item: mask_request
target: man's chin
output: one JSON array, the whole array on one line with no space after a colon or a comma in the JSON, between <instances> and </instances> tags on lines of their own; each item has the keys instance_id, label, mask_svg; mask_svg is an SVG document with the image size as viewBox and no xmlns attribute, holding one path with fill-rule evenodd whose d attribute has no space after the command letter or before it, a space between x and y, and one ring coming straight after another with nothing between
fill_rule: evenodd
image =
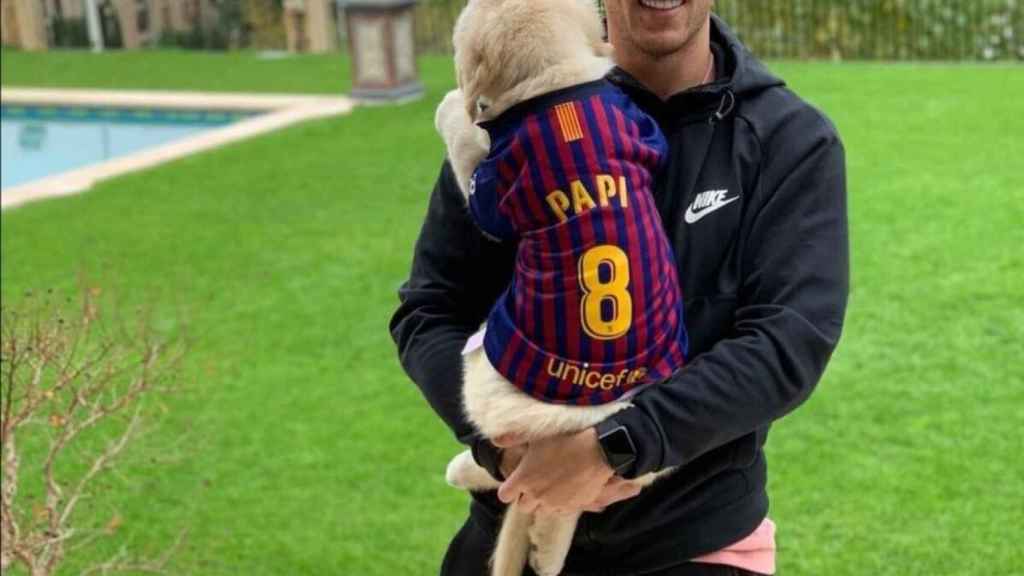
<instances>
[{"instance_id":1,"label":"man's chin","mask_svg":"<svg viewBox=\"0 0 1024 576\"><path fill-rule=\"evenodd\" d=\"M633 46L647 56L652 58L659 59L670 56L678 52L684 48L686 44L686 38L677 33L673 34L667 34L651 35L639 38L633 38Z\"/></svg>"},{"instance_id":2,"label":"man's chin","mask_svg":"<svg viewBox=\"0 0 1024 576\"><path fill-rule=\"evenodd\" d=\"M649 21L645 18L635 18L631 23L632 39L635 46L648 56L661 58L679 51L685 46L694 32L690 27L687 22L676 17L671 20Z\"/></svg>"}]
</instances>

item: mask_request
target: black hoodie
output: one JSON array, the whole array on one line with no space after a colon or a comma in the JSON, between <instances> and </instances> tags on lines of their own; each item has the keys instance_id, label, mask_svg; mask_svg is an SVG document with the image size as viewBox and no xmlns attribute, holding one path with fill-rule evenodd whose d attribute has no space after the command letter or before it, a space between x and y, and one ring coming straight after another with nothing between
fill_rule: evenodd
<instances>
[{"instance_id":1,"label":"black hoodie","mask_svg":"<svg viewBox=\"0 0 1024 576\"><path fill-rule=\"evenodd\" d=\"M690 344L690 362L672 377L636 396L633 407L613 417L626 427L638 450L630 477L672 466L681 468L643 491L639 496L581 518L565 571L621 575L660 569L724 547L750 534L767 514L766 467L763 446L771 423L796 408L813 391L840 337L848 289L848 250L844 151L834 127L821 113L800 99L756 60L716 16L712 18L712 40L719 80L661 100L618 68L608 76L658 121L669 142L669 159L655 186L655 201L676 255ZM494 469L496 453L490 444L475 437L460 408L461 349L467 337L477 330L511 276L514 248L484 238L471 220L450 168L445 164L432 196L415 252L410 278L400 290L401 304L390 324L403 366L437 412L486 467ZM496 531L502 508L493 493L475 494L470 516L482 529Z\"/></svg>"}]
</instances>

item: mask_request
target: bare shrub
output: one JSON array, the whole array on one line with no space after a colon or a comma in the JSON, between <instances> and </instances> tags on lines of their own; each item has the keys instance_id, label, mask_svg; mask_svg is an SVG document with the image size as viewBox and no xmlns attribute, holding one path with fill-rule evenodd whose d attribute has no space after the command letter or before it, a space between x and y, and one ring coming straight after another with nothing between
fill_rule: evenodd
<instances>
[{"instance_id":1,"label":"bare shrub","mask_svg":"<svg viewBox=\"0 0 1024 576\"><path fill-rule=\"evenodd\" d=\"M16 306L0 305L0 516L0 569L23 568L32 576L49 576L101 538L113 536L115 525L98 526L82 512L81 502L101 489L97 480L116 466L126 449L139 434L150 396L173 389L187 348L184 336L159 336L152 326L151 315L142 310L130 321L118 320L112 328L101 317L98 288L84 290L79 302L58 302L51 296L25 296ZM183 540L184 534L159 558L139 559L125 551L85 569L84 574L102 574L120 571L160 573Z\"/></svg>"}]
</instances>

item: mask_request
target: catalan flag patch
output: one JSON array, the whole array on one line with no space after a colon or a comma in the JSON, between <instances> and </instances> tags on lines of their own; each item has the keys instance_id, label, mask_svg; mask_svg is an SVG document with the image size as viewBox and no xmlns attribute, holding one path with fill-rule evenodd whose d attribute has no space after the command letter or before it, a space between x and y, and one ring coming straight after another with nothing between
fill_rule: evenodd
<instances>
[{"instance_id":1,"label":"catalan flag patch","mask_svg":"<svg viewBox=\"0 0 1024 576\"><path fill-rule=\"evenodd\" d=\"M561 132L564 142L571 142L579 140L583 138L583 132L577 116L575 105L572 101L554 106L554 109L558 119Z\"/></svg>"}]
</instances>

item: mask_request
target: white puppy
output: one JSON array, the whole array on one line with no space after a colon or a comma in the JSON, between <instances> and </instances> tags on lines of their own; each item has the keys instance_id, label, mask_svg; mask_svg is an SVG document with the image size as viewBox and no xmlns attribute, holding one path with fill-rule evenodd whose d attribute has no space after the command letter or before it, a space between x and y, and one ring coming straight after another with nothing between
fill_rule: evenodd
<instances>
[{"instance_id":1,"label":"white puppy","mask_svg":"<svg viewBox=\"0 0 1024 576\"><path fill-rule=\"evenodd\" d=\"M586 103L563 102L547 118L567 154L587 152L598 173L588 174L577 161L561 159L560 169L573 171L572 193L543 190L536 201L557 224L596 226L607 231L635 213L647 214L634 225L653 229L642 252L635 240L633 250L646 253L617 256L618 249L595 243L578 247L579 269L568 270L568 285L582 287L582 300L557 318L597 347L636 342L635 324L647 322L649 349L658 348L643 364L615 364L615 370L598 370L595 362L561 363L538 352L533 371L546 362L547 391L510 382L508 366L522 358L501 357L503 348L469 345L464 354L464 406L470 422L488 439L511 434L528 441L580 431L629 406L627 398L643 384L669 374L681 365L685 341L675 268L650 196L648 168L654 168L663 139L655 124L627 103L603 106L591 90ZM456 178L478 220L504 219L511 209L492 206L480 199L477 167L494 152L489 134L475 123L480 122L499 133L517 130L492 127L514 106L601 80L611 66L598 15L589 0L470 0L458 19L454 34L456 68L460 89L448 93L436 112L435 125L445 142ZM561 572L579 515L525 514L513 503L505 515L492 562L494 576L520 575L527 561L540 576L553 576ZM471 490L495 489L500 485L464 451L450 462L446 478L452 485ZM642 284L640 267L652 271L646 282L650 296L639 304L655 301L665 313L653 320L632 306L638 295L627 292L631 265L635 284ZM616 160L607 160L584 133L596 126L614 126L617 119L626 140L635 134L635 144L611 144L612 136L595 137ZM528 250L542 240L529 240L536 231L525 232L519 250ZM524 154L535 162L542 162L543 151L535 149ZM603 255L587 270L586 253ZM634 481L645 487L658 475L650 474ZM483 231L502 238L502 224L495 230L482 225ZM523 254L516 266L541 258ZM554 389L574 395L566 398L551 396ZM486 336L499 332L489 319ZM613 224L593 224L600 217Z\"/></svg>"}]
</instances>

